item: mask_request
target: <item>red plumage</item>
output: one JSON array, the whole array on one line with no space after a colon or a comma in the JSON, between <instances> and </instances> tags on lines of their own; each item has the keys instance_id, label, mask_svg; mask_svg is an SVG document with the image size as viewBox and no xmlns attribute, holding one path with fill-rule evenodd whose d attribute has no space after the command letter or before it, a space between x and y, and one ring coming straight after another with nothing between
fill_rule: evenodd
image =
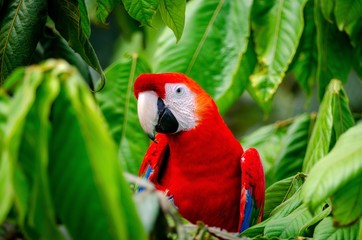
<instances>
[{"instance_id":1,"label":"red plumage","mask_svg":"<svg viewBox=\"0 0 362 240\"><path fill-rule=\"evenodd\" d=\"M175 73L168 73L164 74L143 74L136 80L134 91L137 98L140 92L153 91L163 100L166 94L165 85L169 83L183 83L194 93L196 102L195 113L197 117L197 125L190 130L169 134L157 133L156 141L151 144L146 154L139 173L141 176L145 176L161 190L166 191L168 195L172 197L174 202L182 216L194 223L200 220L210 226L220 227L232 232L243 230L243 222L254 223L261 220L264 201L264 176L260 159L255 149L249 149L245 153L240 145L222 119L212 98L192 80L181 74ZM246 206L252 207L255 216L249 214L247 221L245 217ZM247 204L248 197L254 201Z\"/></svg>"}]
</instances>

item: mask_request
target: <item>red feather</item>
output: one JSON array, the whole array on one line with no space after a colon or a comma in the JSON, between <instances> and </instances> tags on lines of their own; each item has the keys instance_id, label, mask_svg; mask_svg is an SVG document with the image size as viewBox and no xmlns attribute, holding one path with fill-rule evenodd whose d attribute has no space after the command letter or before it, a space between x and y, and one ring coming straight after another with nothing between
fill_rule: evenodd
<instances>
[{"instance_id":1,"label":"red feather","mask_svg":"<svg viewBox=\"0 0 362 240\"><path fill-rule=\"evenodd\" d=\"M157 74L141 75L135 82L135 94L137 98L139 92L152 90L161 96L165 94L164 85L170 82L183 82L196 94L196 113L199 119L197 126L189 131L184 131L174 134L157 134L156 139L157 143L152 143L146 154L139 173L141 176L145 176L160 189L166 191L168 195L173 197L174 202L182 216L194 223L200 220L210 226L220 227L232 232L239 230L241 216L245 209L242 198L242 184L252 185L260 176L260 172L254 173L254 168L250 165L244 170L240 160L242 156L252 160L256 157L252 149L249 155L249 149L243 156L243 149L226 125L220 115L214 102L208 94L192 80L181 74L169 73L165 74ZM264 201L264 191L257 198L258 204ZM251 174L250 181L241 180L243 175ZM252 190L257 195L265 185ZM264 183L264 176L260 179ZM260 161L259 157L256 161Z\"/></svg>"},{"instance_id":2,"label":"red feather","mask_svg":"<svg viewBox=\"0 0 362 240\"><path fill-rule=\"evenodd\" d=\"M241 159L242 177L241 181L242 185L242 189L240 201L240 207L239 232L240 232L257 223L261 222L263 214L264 207L265 191L265 182L264 173L260 157L256 149L250 148L245 151Z\"/></svg>"}]
</instances>

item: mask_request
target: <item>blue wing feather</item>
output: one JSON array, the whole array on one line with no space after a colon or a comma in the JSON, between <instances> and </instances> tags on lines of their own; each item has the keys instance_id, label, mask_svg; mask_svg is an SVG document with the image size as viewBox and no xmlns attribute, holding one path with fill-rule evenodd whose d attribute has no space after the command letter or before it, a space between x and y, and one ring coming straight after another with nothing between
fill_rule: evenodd
<instances>
[{"instance_id":1,"label":"blue wing feather","mask_svg":"<svg viewBox=\"0 0 362 240\"><path fill-rule=\"evenodd\" d=\"M250 227L250 220L253 208L253 204L252 197L250 193L250 190L246 190L246 202L244 212L244 218L240 227L240 232L244 231L245 230Z\"/></svg>"},{"instance_id":2,"label":"blue wing feather","mask_svg":"<svg viewBox=\"0 0 362 240\"><path fill-rule=\"evenodd\" d=\"M145 179L149 180L150 177L153 171L152 167L150 166L152 165L148 165L144 176ZM138 186L138 192L141 192L145 190L145 188L141 186Z\"/></svg>"},{"instance_id":3,"label":"blue wing feather","mask_svg":"<svg viewBox=\"0 0 362 240\"><path fill-rule=\"evenodd\" d=\"M251 226L261 221L262 219L264 205L265 191L265 180L264 173L260 157L258 153L255 148L250 148L244 152L241 158L241 170L242 174L241 179L241 184L242 188L240 202L240 204L239 233L245 230Z\"/></svg>"}]
</instances>

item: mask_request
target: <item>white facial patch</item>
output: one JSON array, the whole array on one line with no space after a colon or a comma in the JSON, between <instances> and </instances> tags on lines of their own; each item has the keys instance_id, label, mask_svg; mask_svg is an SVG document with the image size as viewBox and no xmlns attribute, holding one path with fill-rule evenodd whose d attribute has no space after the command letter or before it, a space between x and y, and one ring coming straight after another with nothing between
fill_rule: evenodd
<instances>
[{"instance_id":1,"label":"white facial patch","mask_svg":"<svg viewBox=\"0 0 362 240\"><path fill-rule=\"evenodd\" d=\"M164 102L165 104L171 111L178 121L179 125L177 132L189 130L195 127L198 119L195 113L196 106L195 105L195 95L185 84L179 83L174 84L168 83L165 87L166 94Z\"/></svg>"}]
</instances>

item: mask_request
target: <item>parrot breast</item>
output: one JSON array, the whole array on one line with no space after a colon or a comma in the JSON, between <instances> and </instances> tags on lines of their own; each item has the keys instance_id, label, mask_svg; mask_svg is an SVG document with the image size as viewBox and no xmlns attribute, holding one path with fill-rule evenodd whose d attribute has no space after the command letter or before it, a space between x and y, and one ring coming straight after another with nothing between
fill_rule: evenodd
<instances>
[{"instance_id":1,"label":"parrot breast","mask_svg":"<svg viewBox=\"0 0 362 240\"><path fill-rule=\"evenodd\" d=\"M211 114L200 123L196 128L173 135L166 135L169 147L169 154L168 159L161 168L158 179L158 183L169 191L169 195L172 195L174 202L182 216L194 223L201 221L210 226L214 226L221 227L229 231L236 232L238 229L240 197L241 189L241 175L240 158L243 152L241 145L234 137L223 121L218 112L217 115Z\"/></svg>"}]
</instances>

